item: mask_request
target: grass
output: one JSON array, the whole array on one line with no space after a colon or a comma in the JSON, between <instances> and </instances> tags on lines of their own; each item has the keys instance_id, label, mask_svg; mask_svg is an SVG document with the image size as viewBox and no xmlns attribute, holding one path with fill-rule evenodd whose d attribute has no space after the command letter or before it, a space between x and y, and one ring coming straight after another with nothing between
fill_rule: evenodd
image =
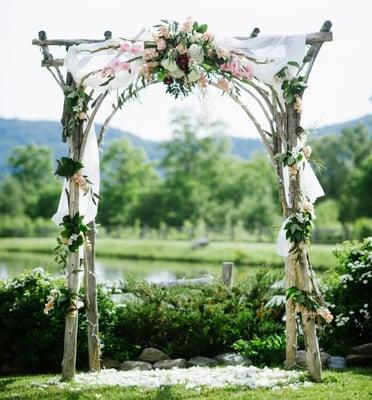
<instances>
[{"instance_id":1,"label":"grass","mask_svg":"<svg viewBox=\"0 0 372 400\"><path fill-rule=\"evenodd\" d=\"M138 260L154 260L179 262L219 264L223 261L232 261L237 265L260 266L266 264L275 267L283 267L283 258L277 255L274 243L215 242L203 248L192 249L190 242L184 241L142 240L132 239L134 240L106 238L99 238L97 245L97 256L103 258L112 258ZM7 238L0 240L0 252L22 252L44 254L51 254L56 242L54 238ZM332 254L333 245L312 245L311 250L311 255L314 268L319 271L324 271L334 264L335 260Z\"/></svg>"},{"instance_id":2,"label":"grass","mask_svg":"<svg viewBox=\"0 0 372 400\"><path fill-rule=\"evenodd\" d=\"M95 399L108 400L186 400L197 399L220 400L296 400L342 400L351 399L366 400L372 398L372 369L351 369L339 372L331 371L324 371L324 382L307 388L301 388L297 390L285 389L276 392L269 390L257 390L253 391L235 388L223 389L208 389L204 388L199 391L193 390L187 390L182 387L164 387L154 390L135 388L105 387L94 388L83 387L71 384L61 389L55 386L38 387L34 384L44 384L53 376L49 375L42 375L11 377L0 377L0 400L91 400Z\"/></svg>"}]
</instances>

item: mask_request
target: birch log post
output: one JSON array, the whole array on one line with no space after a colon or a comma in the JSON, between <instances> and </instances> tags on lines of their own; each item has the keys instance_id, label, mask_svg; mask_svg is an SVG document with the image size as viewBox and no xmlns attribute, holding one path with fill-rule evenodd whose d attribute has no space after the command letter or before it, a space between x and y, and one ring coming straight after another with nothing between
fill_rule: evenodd
<instances>
[{"instance_id":1,"label":"birch log post","mask_svg":"<svg viewBox=\"0 0 372 400\"><path fill-rule=\"evenodd\" d=\"M64 349L62 365L62 380L73 380L75 373L76 362L77 342L78 316L78 297L80 286L80 276L81 268L79 252L70 252L68 257L67 272L67 288L70 294L70 303L66 314L65 321ZM83 130L83 122L80 122L70 137L70 157L75 160L79 160L80 152L80 148ZM69 214L71 218L79 211L79 185L71 179L69 181Z\"/></svg>"},{"instance_id":2,"label":"birch log post","mask_svg":"<svg viewBox=\"0 0 372 400\"><path fill-rule=\"evenodd\" d=\"M322 375L322 367L316 329L315 319L306 317L306 315L302 315L303 330L304 334L307 366L310 373L315 381L321 381ZM307 258L303 256L299 257L291 252L286 261L286 286L291 285L294 281L299 289L310 292L312 291L310 275L310 270ZM287 142L289 150L294 151L297 145L300 128L300 115L294 108L293 104L286 105L287 123ZM292 214L299 211L299 204L301 200L301 174L299 170L294 179L289 179L289 195L290 203L289 212ZM296 342L290 343L293 327L292 322L288 322L287 339L290 345L288 351L290 359L286 361L292 362L293 352L293 348ZM287 318L289 317L291 321L294 316L293 303L287 302ZM303 251L307 252L307 248Z\"/></svg>"},{"instance_id":3,"label":"birch log post","mask_svg":"<svg viewBox=\"0 0 372 400\"><path fill-rule=\"evenodd\" d=\"M93 221L88 224L89 230L87 235L91 245L91 249L85 248L85 264L85 287L86 293L85 300L87 324L88 346L89 371L100 372L100 358L101 354L100 350L99 327L99 317L98 310L96 273L95 268L95 245L96 231L95 222Z\"/></svg>"}]
</instances>

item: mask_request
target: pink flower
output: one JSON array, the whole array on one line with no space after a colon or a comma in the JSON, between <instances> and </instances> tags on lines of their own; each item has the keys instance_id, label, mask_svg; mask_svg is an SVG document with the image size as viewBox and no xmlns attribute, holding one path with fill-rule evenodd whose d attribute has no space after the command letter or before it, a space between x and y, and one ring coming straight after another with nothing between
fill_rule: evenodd
<instances>
[{"instance_id":1,"label":"pink flower","mask_svg":"<svg viewBox=\"0 0 372 400\"><path fill-rule=\"evenodd\" d=\"M101 76L104 78L109 77L113 75L114 75L115 72L113 68L111 67L113 66L107 66L102 69Z\"/></svg>"},{"instance_id":2,"label":"pink flower","mask_svg":"<svg viewBox=\"0 0 372 400\"><path fill-rule=\"evenodd\" d=\"M155 58L159 55L157 51L153 48L149 48L144 50L143 57L146 60L151 60Z\"/></svg>"},{"instance_id":3,"label":"pink flower","mask_svg":"<svg viewBox=\"0 0 372 400\"><path fill-rule=\"evenodd\" d=\"M182 24L181 29L181 31L184 32L192 32L192 28L193 28L194 21L193 21L189 18Z\"/></svg>"},{"instance_id":4,"label":"pink flower","mask_svg":"<svg viewBox=\"0 0 372 400\"><path fill-rule=\"evenodd\" d=\"M223 71L229 72L235 77L239 79L243 78L244 79L251 79L253 75L253 70L250 64L244 63L244 64L239 60L235 59L231 61L232 62L222 64L220 68Z\"/></svg>"},{"instance_id":5,"label":"pink flower","mask_svg":"<svg viewBox=\"0 0 372 400\"><path fill-rule=\"evenodd\" d=\"M163 39L159 39L156 41L157 47L157 49L160 51L165 50L167 45L166 46L166 41Z\"/></svg>"},{"instance_id":6,"label":"pink flower","mask_svg":"<svg viewBox=\"0 0 372 400\"><path fill-rule=\"evenodd\" d=\"M133 44L131 49L130 52L135 55L142 52L144 49L144 43L142 41L138 41Z\"/></svg>"},{"instance_id":7,"label":"pink flower","mask_svg":"<svg viewBox=\"0 0 372 400\"><path fill-rule=\"evenodd\" d=\"M125 41L122 43L121 44L119 48L119 52L121 53L130 52L132 49L132 43L129 41Z\"/></svg>"},{"instance_id":8,"label":"pink flower","mask_svg":"<svg viewBox=\"0 0 372 400\"><path fill-rule=\"evenodd\" d=\"M127 71L131 72L131 67L129 62L120 62L118 66L118 71Z\"/></svg>"}]
</instances>

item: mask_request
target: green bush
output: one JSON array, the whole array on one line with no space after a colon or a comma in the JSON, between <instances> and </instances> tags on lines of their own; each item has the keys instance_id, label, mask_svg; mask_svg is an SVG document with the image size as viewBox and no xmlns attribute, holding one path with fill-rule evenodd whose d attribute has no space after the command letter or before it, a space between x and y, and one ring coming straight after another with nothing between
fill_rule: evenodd
<instances>
[{"instance_id":1,"label":"green bush","mask_svg":"<svg viewBox=\"0 0 372 400\"><path fill-rule=\"evenodd\" d=\"M120 355L119 359L138 356L140 349L149 346L160 348L172 357L190 357L198 355L212 356L230 350L233 343L241 338L251 338L256 334L261 333L262 323L267 320L273 323L267 328L276 332L284 330L280 321L281 313L276 310L268 310L261 312L265 305L268 290L273 281L272 275L262 271L249 285L245 283L230 290L223 285L218 283L210 285L191 287L170 287L166 289L152 286L143 282L128 282L123 286L122 291L134 295L134 300L128 302L123 306L117 307L115 318L110 335L111 340L106 345L106 352L112 356Z\"/></svg>"},{"instance_id":2,"label":"green bush","mask_svg":"<svg viewBox=\"0 0 372 400\"><path fill-rule=\"evenodd\" d=\"M372 303L371 299L372 287L372 239L368 238L360 241L345 242L333 252L338 262L328 283L328 288L325 294L334 315L334 319L330 327L326 329L326 334L323 338L323 344L328 350L336 352L346 353L349 347L372 341L372 328L371 311Z\"/></svg>"},{"instance_id":3,"label":"green bush","mask_svg":"<svg viewBox=\"0 0 372 400\"><path fill-rule=\"evenodd\" d=\"M6 215L0 219L0 237L42 237L55 236L57 231L57 227L50 219L46 219L40 218L32 219L28 217L23 215L17 216L8 216Z\"/></svg>"},{"instance_id":4,"label":"green bush","mask_svg":"<svg viewBox=\"0 0 372 400\"><path fill-rule=\"evenodd\" d=\"M372 236L372 218L360 218L355 221L354 225L354 229L353 231L356 238L361 239L367 237Z\"/></svg>"},{"instance_id":5,"label":"green bush","mask_svg":"<svg viewBox=\"0 0 372 400\"><path fill-rule=\"evenodd\" d=\"M190 357L198 355L213 356L223 352L232 350L233 343L240 339L250 340L257 336L283 335L284 325L281 321L283 309L278 307L270 308L264 307L270 296L270 288L276 277L263 270L253 279L230 290L218 283L194 287L178 287L160 288L143 282L129 281L120 288L115 289L125 300L120 304L114 304L110 293L103 287L98 287L98 297L100 316L100 326L103 356L122 361L135 358L144 347L151 346L156 347L166 352L172 357ZM8 367L11 371L21 373L59 371L62 358L64 327L63 305L57 306L48 315L44 315L44 306L52 289L64 290L64 282L50 277L40 269L35 269L30 273L0 282L0 320L2 324L0 332L0 367ZM87 356L86 321L83 308L79 310L78 351L78 368L87 368ZM271 353L267 352L267 364L271 361Z\"/></svg>"}]
</instances>

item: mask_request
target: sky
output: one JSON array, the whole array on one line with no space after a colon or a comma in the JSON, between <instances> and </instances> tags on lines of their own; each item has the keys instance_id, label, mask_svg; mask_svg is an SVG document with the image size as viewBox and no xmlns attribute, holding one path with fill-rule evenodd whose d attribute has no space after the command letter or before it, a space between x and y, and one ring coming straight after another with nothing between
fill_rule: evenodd
<instances>
[{"instance_id":1,"label":"sky","mask_svg":"<svg viewBox=\"0 0 372 400\"><path fill-rule=\"evenodd\" d=\"M45 30L49 38L101 38L105 30L112 30L113 36L132 37L144 27L155 25L161 19L173 19L181 22L189 16L201 23L207 23L210 31L219 35L249 35L254 27L259 27L262 34L284 34L307 33L318 31L324 20L329 19L333 24L334 41L323 45L313 70L304 100L303 125L310 128L352 119L372 112L372 22L372 0L313 0L309 2L289 0L262 0L254 2L249 0L230 1L214 0L161 1L91 0L13 0L0 2L0 39L2 55L0 65L0 117L36 120L60 120L63 97L60 89L46 70L40 67L41 56L38 48L30 44L40 30ZM254 129L237 105L228 98L212 90L203 102L196 94L184 100L175 100L164 92L164 85L155 85L142 93L140 102L131 103L113 119L112 125L150 140L162 140L171 137L170 118L175 109L186 109L210 121L219 119L226 123L228 135L244 137L257 137ZM98 116L98 122L102 121L109 111L110 101Z\"/></svg>"}]
</instances>

